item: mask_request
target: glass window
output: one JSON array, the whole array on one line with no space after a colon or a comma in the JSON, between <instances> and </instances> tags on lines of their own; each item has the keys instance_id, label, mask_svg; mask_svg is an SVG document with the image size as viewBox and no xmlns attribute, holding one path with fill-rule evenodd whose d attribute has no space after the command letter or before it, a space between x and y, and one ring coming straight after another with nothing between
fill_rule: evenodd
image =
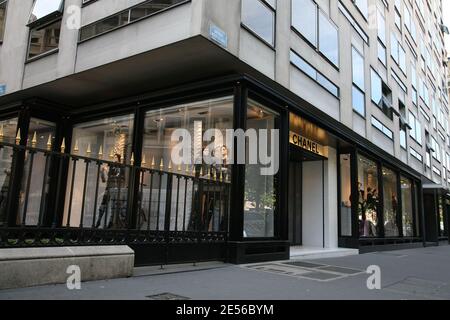
<instances>
[{"instance_id":1,"label":"glass window","mask_svg":"<svg viewBox=\"0 0 450 320\"><path fill-rule=\"evenodd\" d=\"M344 154L340 156L340 168L341 190L341 211L340 216L341 236L352 236L352 208L351 201L352 203L351 194L351 154Z\"/></svg>"},{"instance_id":2,"label":"glass window","mask_svg":"<svg viewBox=\"0 0 450 320\"><path fill-rule=\"evenodd\" d=\"M378 168L376 163L358 154L358 187L359 201L358 206L359 228L360 237L379 237L378 216L377 212L379 204L378 181Z\"/></svg>"},{"instance_id":3,"label":"glass window","mask_svg":"<svg viewBox=\"0 0 450 320\"><path fill-rule=\"evenodd\" d=\"M334 65L339 66L339 53L338 34L338 30L332 22L328 18L325 13L319 10L319 49Z\"/></svg>"},{"instance_id":4,"label":"glass window","mask_svg":"<svg viewBox=\"0 0 450 320\"><path fill-rule=\"evenodd\" d=\"M414 237L414 222L413 218L414 216L413 193L413 185L410 179L401 176L401 187L402 209L402 216L403 232L403 236L408 237Z\"/></svg>"},{"instance_id":5,"label":"glass window","mask_svg":"<svg viewBox=\"0 0 450 320\"><path fill-rule=\"evenodd\" d=\"M293 27L299 31L310 43L317 47L317 5L313 1L309 0L292 0L292 23Z\"/></svg>"},{"instance_id":6,"label":"glass window","mask_svg":"<svg viewBox=\"0 0 450 320\"><path fill-rule=\"evenodd\" d=\"M274 46L275 42L275 35L274 37L275 29L275 13L273 9L269 7L260 0L242 0L242 23L247 27L254 32L266 42L272 46Z\"/></svg>"},{"instance_id":7,"label":"glass window","mask_svg":"<svg viewBox=\"0 0 450 320\"><path fill-rule=\"evenodd\" d=\"M386 48L384 46L380 41L378 44L378 59L382 62L385 67L387 64Z\"/></svg>"},{"instance_id":8,"label":"glass window","mask_svg":"<svg viewBox=\"0 0 450 320\"><path fill-rule=\"evenodd\" d=\"M6 222L7 214L7 203L9 192L9 186L11 179L11 170L13 153L13 149L10 147L4 147L0 149L0 187L1 185L0 194L0 226ZM13 118L5 120L0 120L0 142L14 143L17 132L17 118Z\"/></svg>"},{"instance_id":9,"label":"glass window","mask_svg":"<svg viewBox=\"0 0 450 320\"><path fill-rule=\"evenodd\" d=\"M0 0L0 43L3 41L5 24L6 24L6 13L8 0Z\"/></svg>"},{"instance_id":10,"label":"glass window","mask_svg":"<svg viewBox=\"0 0 450 320\"><path fill-rule=\"evenodd\" d=\"M382 106L381 102L383 94L382 91L382 81L381 79L376 72L372 69L371 70L371 95L372 101L376 104L381 107Z\"/></svg>"},{"instance_id":11,"label":"glass window","mask_svg":"<svg viewBox=\"0 0 450 320\"><path fill-rule=\"evenodd\" d=\"M353 110L354 110L360 114L360 115L365 116L365 96L357 87L353 85L352 92L352 100Z\"/></svg>"},{"instance_id":12,"label":"glass window","mask_svg":"<svg viewBox=\"0 0 450 320\"><path fill-rule=\"evenodd\" d=\"M352 51L352 67L353 83L359 87L360 89L364 91L365 87L364 72L364 58L353 46Z\"/></svg>"},{"instance_id":13,"label":"glass window","mask_svg":"<svg viewBox=\"0 0 450 320\"><path fill-rule=\"evenodd\" d=\"M64 0L35 0L29 20L29 24L43 18L47 17L53 14L62 14L64 7Z\"/></svg>"},{"instance_id":14,"label":"glass window","mask_svg":"<svg viewBox=\"0 0 450 320\"><path fill-rule=\"evenodd\" d=\"M382 44L386 45L386 25L385 18L383 14L380 10L377 10L377 14L378 30L378 37Z\"/></svg>"},{"instance_id":15,"label":"glass window","mask_svg":"<svg viewBox=\"0 0 450 320\"><path fill-rule=\"evenodd\" d=\"M41 208L46 208L46 204L48 200L48 190L50 179L45 179L45 177L50 175L49 168L50 158L39 152L33 155L29 152L25 152L25 161L21 185L19 204L19 217L18 224L27 225L38 225ZM56 129L56 124L51 122L35 118L31 118L27 138L27 146L42 149L53 149ZM46 184L43 190L44 181ZM30 172L30 165L32 167Z\"/></svg>"},{"instance_id":16,"label":"glass window","mask_svg":"<svg viewBox=\"0 0 450 320\"><path fill-rule=\"evenodd\" d=\"M65 211L63 224L73 227L78 227L81 223L86 226L121 229L126 228L126 211L128 200L128 184L130 172L125 165L131 162L132 145L134 122L134 115L130 114L121 116L106 118L78 124L73 127L72 142L71 154L107 161L101 164L99 174L97 163L93 161L88 163L71 161L69 168L69 176L67 185ZM88 167L86 192L85 199L83 195L86 167ZM70 202L71 184L73 184L72 202ZM81 221L81 214L84 203L84 210L83 221ZM96 184L99 188L96 193ZM97 192L98 197L94 198Z\"/></svg>"},{"instance_id":17,"label":"glass window","mask_svg":"<svg viewBox=\"0 0 450 320\"><path fill-rule=\"evenodd\" d=\"M383 207L384 227L385 237L397 237L401 234L399 228L400 224L398 220L398 202L397 179L397 174L393 171L384 167L382 170L383 176Z\"/></svg>"},{"instance_id":18,"label":"glass window","mask_svg":"<svg viewBox=\"0 0 450 320\"><path fill-rule=\"evenodd\" d=\"M246 166L244 196L245 194L244 207L244 237L249 238L269 238L275 236L274 228L275 212L277 197L274 175L261 175L261 170L262 166L258 164L250 164ZM264 129L271 130L277 128L275 123L279 115L261 105L254 101L249 100L249 105L247 109L247 129L256 129L258 133L260 129ZM268 153L274 152L270 148L272 143L268 141ZM269 140L271 135L268 134Z\"/></svg>"},{"instance_id":19,"label":"glass window","mask_svg":"<svg viewBox=\"0 0 450 320\"><path fill-rule=\"evenodd\" d=\"M355 0L353 1L359 10L366 19L368 19L368 0Z\"/></svg>"},{"instance_id":20,"label":"glass window","mask_svg":"<svg viewBox=\"0 0 450 320\"><path fill-rule=\"evenodd\" d=\"M28 59L32 58L41 54L57 49L59 45L60 32L61 28L61 20L60 20L45 26L30 30L30 40L28 52Z\"/></svg>"},{"instance_id":21,"label":"glass window","mask_svg":"<svg viewBox=\"0 0 450 320\"><path fill-rule=\"evenodd\" d=\"M142 161L142 166L160 169L164 171L170 171L171 166L177 172L186 172L193 176L194 168L198 176L204 178L209 176L208 172L214 172L221 175L223 180L229 181L231 177L231 169L226 140L226 130L233 129L233 97L222 97L220 98L189 103L167 108L149 111L145 116ZM225 208L227 204L227 198L224 192L220 195L219 189L215 189L203 180L204 184L201 189L197 180L194 185L191 179L179 185L179 199L187 198L187 202L180 201L177 212L176 198L178 182L174 176L171 204L172 204L170 230L181 230L194 231L199 230L218 231L219 227L223 230L225 221ZM146 216L150 210L149 225L151 230L163 230L164 226L167 185L167 175L163 175L161 179L150 179L147 174L142 189L143 207L146 208ZM188 141L187 148L189 154L178 153L179 159L173 158L179 141L172 141L172 134L179 129L185 129L180 138L180 142ZM204 134L213 129L219 131L214 134L214 144L203 140ZM204 156L220 157L221 163L215 162L206 164ZM196 205L201 201L202 206ZM161 202L157 201L160 195Z\"/></svg>"}]
</instances>

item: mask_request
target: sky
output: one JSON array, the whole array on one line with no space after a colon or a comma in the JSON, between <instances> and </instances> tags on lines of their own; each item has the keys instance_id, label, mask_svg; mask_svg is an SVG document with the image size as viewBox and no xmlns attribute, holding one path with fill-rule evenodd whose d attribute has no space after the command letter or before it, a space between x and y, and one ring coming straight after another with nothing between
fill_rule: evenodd
<instances>
[{"instance_id":1,"label":"sky","mask_svg":"<svg viewBox=\"0 0 450 320\"><path fill-rule=\"evenodd\" d=\"M450 0L443 0L443 15L444 23L450 30ZM450 55L450 35L445 35L446 37L446 46L449 57Z\"/></svg>"}]
</instances>

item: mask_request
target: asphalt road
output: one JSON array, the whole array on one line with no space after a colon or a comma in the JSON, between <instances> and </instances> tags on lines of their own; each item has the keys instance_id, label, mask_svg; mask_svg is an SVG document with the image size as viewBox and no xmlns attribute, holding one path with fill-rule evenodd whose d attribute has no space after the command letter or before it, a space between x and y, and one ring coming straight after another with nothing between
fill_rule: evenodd
<instances>
[{"instance_id":1,"label":"asphalt road","mask_svg":"<svg viewBox=\"0 0 450 320\"><path fill-rule=\"evenodd\" d=\"M133 278L83 283L81 290L68 290L65 285L58 285L0 291L0 299L74 299L89 300L96 299L143 300L180 297L197 300L240 300L255 299L260 300L339 299L450 299L450 246L441 246L407 250L374 253L355 256L309 261L313 264L300 263L296 265L280 262L241 266L219 264L196 267L185 267L162 272L155 269L140 269ZM367 280L371 275L366 272L369 266L378 266L381 273L381 289L370 290L367 285ZM167 293L171 295L158 296Z\"/></svg>"}]
</instances>

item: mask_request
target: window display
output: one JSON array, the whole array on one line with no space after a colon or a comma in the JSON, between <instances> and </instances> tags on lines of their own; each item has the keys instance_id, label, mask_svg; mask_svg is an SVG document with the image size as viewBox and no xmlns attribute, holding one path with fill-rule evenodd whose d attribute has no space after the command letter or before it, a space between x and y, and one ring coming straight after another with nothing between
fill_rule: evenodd
<instances>
[{"instance_id":1,"label":"window display","mask_svg":"<svg viewBox=\"0 0 450 320\"><path fill-rule=\"evenodd\" d=\"M358 205L359 229L360 237L380 237L379 231L378 218L379 196L378 187L378 167L376 163L358 154L358 188L359 200Z\"/></svg>"},{"instance_id":2,"label":"window display","mask_svg":"<svg viewBox=\"0 0 450 320\"><path fill-rule=\"evenodd\" d=\"M340 220L340 224L341 236L352 236L352 214L351 175L351 154L344 154L340 156L340 167L341 189L341 198L340 205L341 203Z\"/></svg>"},{"instance_id":3,"label":"window display","mask_svg":"<svg viewBox=\"0 0 450 320\"><path fill-rule=\"evenodd\" d=\"M0 218L0 226L4 224L7 217L6 209L9 192L9 187L11 179L11 168L12 162L13 152L12 148L8 147L2 147L0 150ZM10 143L14 143L16 135L18 118L9 119L0 121L0 142Z\"/></svg>"},{"instance_id":4,"label":"window display","mask_svg":"<svg viewBox=\"0 0 450 320\"><path fill-rule=\"evenodd\" d=\"M271 175L264 176L260 174L261 165L250 164L246 165L245 186L244 193L245 197L244 208L244 237L251 238L265 238L274 237L274 225L276 202L277 200L275 182L275 176ZM279 115L254 101L249 99L247 113L247 129L276 129L275 121ZM268 140L268 154L273 151L269 149L272 141ZM271 139L269 133L267 138ZM248 152L248 142L247 144L247 154Z\"/></svg>"},{"instance_id":5,"label":"window display","mask_svg":"<svg viewBox=\"0 0 450 320\"><path fill-rule=\"evenodd\" d=\"M180 105L148 112L145 117L142 162L143 167L155 168L164 171L171 171L195 176L203 179L194 182L190 179L185 181L179 180L176 176L172 176L173 181L167 181L168 176L164 175L157 179L152 178L148 175L144 176L141 194L143 201L142 205L145 210L150 212L150 218L146 212L143 220L150 221L150 230L163 230L165 225L165 207L168 202L166 198L168 194L172 194L170 201L172 207L170 219L170 230L175 231L183 230L192 231L200 229L206 231L219 231L223 222L221 215L225 210L227 199L220 189L207 182L214 176L226 180L231 179L231 167L228 163L228 150L225 144L226 130L233 129L233 97L224 97L215 99ZM188 142L187 154L174 154L183 163L174 163L173 153L180 142ZM179 141L172 141L172 135L175 130L185 129ZM211 129L216 130L213 139L213 143L207 141L205 134ZM213 157L213 161L204 161L209 156ZM215 162L216 158L222 161ZM195 204L199 201L200 205Z\"/></svg>"},{"instance_id":6,"label":"window display","mask_svg":"<svg viewBox=\"0 0 450 320\"><path fill-rule=\"evenodd\" d=\"M414 237L414 223L413 218L414 214L413 197L413 185L410 179L401 176L401 187L402 209L402 213L403 235L405 237Z\"/></svg>"},{"instance_id":7,"label":"window display","mask_svg":"<svg viewBox=\"0 0 450 320\"><path fill-rule=\"evenodd\" d=\"M131 162L134 121L134 116L130 114L116 117L103 119L75 125L73 130L71 154L108 161L110 163L102 163L98 169L96 162L74 161L70 162L66 195L65 217L63 223L73 227L79 226L81 223L86 226L93 226L97 228L116 228L120 229L126 226L125 216L128 200L129 167L123 166ZM85 196L83 199L85 180L87 182ZM83 211L83 222L81 220Z\"/></svg>"},{"instance_id":8,"label":"window display","mask_svg":"<svg viewBox=\"0 0 450 320\"><path fill-rule=\"evenodd\" d=\"M401 234L399 229L400 225L398 211L398 202L397 179L397 174L393 171L384 167L383 167L382 171L383 177L383 211L384 229L385 237L397 237Z\"/></svg>"}]
</instances>

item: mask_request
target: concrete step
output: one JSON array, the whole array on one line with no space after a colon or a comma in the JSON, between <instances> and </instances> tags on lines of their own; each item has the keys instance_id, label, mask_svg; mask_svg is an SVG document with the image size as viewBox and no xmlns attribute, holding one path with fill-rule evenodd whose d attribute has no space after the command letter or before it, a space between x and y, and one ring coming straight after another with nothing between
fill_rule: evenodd
<instances>
[{"instance_id":1,"label":"concrete step","mask_svg":"<svg viewBox=\"0 0 450 320\"><path fill-rule=\"evenodd\" d=\"M64 284L73 273L68 273L68 268L71 266L79 267L81 282L99 280L130 277L132 275L134 263L134 251L127 246L89 246L83 247L25 248L0 249L0 289L7 289L56 284Z\"/></svg>"},{"instance_id":2,"label":"concrete step","mask_svg":"<svg viewBox=\"0 0 450 320\"><path fill-rule=\"evenodd\" d=\"M359 249L335 248L326 248L304 247L291 247L290 252L290 259L293 260L319 259L326 258L332 258L348 256L355 255L359 255Z\"/></svg>"}]
</instances>

